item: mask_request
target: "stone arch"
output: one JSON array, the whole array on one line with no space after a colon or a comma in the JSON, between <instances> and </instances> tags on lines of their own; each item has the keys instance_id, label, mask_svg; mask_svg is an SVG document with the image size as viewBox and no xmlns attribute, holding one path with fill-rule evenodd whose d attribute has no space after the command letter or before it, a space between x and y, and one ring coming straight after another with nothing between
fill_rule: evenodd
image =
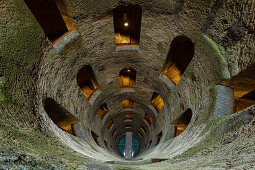
<instances>
[{"instance_id":1,"label":"stone arch","mask_svg":"<svg viewBox=\"0 0 255 170\"><path fill-rule=\"evenodd\" d=\"M132 68L127 68L129 67L122 69L119 74L120 84L120 88L135 88L136 80L136 70Z\"/></svg>"},{"instance_id":2,"label":"stone arch","mask_svg":"<svg viewBox=\"0 0 255 170\"><path fill-rule=\"evenodd\" d=\"M74 30L75 30L74 21L71 17L71 13L70 10L66 4L64 0L47 0L49 1L41 0L32 1L30 0L25 0L25 2L28 7L42 28L45 34L49 39L52 43L53 42L61 36L69 31Z\"/></svg>"},{"instance_id":3,"label":"stone arch","mask_svg":"<svg viewBox=\"0 0 255 170\"><path fill-rule=\"evenodd\" d=\"M154 92L153 93L151 101L152 106L156 109L157 112L161 112L160 111L164 105L164 103L163 99L158 93Z\"/></svg>"},{"instance_id":4,"label":"stone arch","mask_svg":"<svg viewBox=\"0 0 255 170\"><path fill-rule=\"evenodd\" d=\"M51 98L47 98L43 100L43 102L44 108L46 112L52 121L61 129L73 135L74 135L73 125L81 121L78 119L70 113L64 108L60 105L54 100Z\"/></svg>"},{"instance_id":5,"label":"stone arch","mask_svg":"<svg viewBox=\"0 0 255 170\"><path fill-rule=\"evenodd\" d=\"M77 75L77 83L78 85L81 89L83 93L86 97L89 100L95 93L99 89L99 85L98 84L92 68L90 65L86 65L80 69Z\"/></svg>"},{"instance_id":6,"label":"stone arch","mask_svg":"<svg viewBox=\"0 0 255 170\"><path fill-rule=\"evenodd\" d=\"M99 111L98 109L98 114L101 120L102 120L107 113L108 112L108 108L106 103L103 103L100 107Z\"/></svg>"},{"instance_id":7,"label":"stone arch","mask_svg":"<svg viewBox=\"0 0 255 170\"><path fill-rule=\"evenodd\" d=\"M174 38L171 44L170 50L165 61L163 68L161 72L161 75L170 80L175 86L179 82L183 74L187 68L191 61L194 55L194 51L195 51L194 45L190 38L189 38L185 36L178 36Z\"/></svg>"},{"instance_id":8,"label":"stone arch","mask_svg":"<svg viewBox=\"0 0 255 170\"><path fill-rule=\"evenodd\" d=\"M115 41L116 47L117 49L121 48L128 49L138 49L140 37L141 23L142 12L142 8L138 5L120 5L114 9L113 10L114 32L115 30Z\"/></svg>"},{"instance_id":9,"label":"stone arch","mask_svg":"<svg viewBox=\"0 0 255 170\"><path fill-rule=\"evenodd\" d=\"M177 118L173 121L171 123L172 126L175 126L175 133L174 137L175 137L181 134L187 127L191 120L192 116L192 110L189 108Z\"/></svg>"}]
</instances>

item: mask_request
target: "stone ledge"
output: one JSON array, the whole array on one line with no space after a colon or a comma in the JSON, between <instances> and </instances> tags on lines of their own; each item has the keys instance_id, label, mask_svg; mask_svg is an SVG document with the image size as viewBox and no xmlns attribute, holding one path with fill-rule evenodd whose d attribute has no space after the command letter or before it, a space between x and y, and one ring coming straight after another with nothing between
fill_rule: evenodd
<instances>
[{"instance_id":1,"label":"stone ledge","mask_svg":"<svg viewBox=\"0 0 255 170\"><path fill-rule=\"evenodd\" d=\"M102 93L100 90L96 90L91 96L89 99L89 103L92 105L96 100L98 96Z\"/></svg>"},{"instance_id":2,"label":"stone ledge","mask_svg":"<svg viewBox=\"0 0 255 170\"><path fill-rule=\"evenodd\" d=\"M133 44L126 44L124 45L116 45L116 51L131 50L137 50L138 52L139 48L139 45Z\"/></svg>"},{"instance_id":3,"label":"stone ledge","mask_svg":"<svg viewBox=\"0 0 255 170\"><path fill-rule=\"evenodd\" d=\"M52 45L54 49L55 49L58 54L62 52L68 44L72 43L73 42L77 39L78 39L79 35L80 35L79 32L78 32L74 30L72 31L70 31L64 34L56 40L54 41Z\"/></svg>"},{"instance_id":4,"label":"stone ledge","mask_svg":"<svg viewBox=\"0 0 255 170\"><path fill-rule=\"evenodd\" d=\"M175 86L175 85L168 77L164 75L160 75L159 79L163 81L169 89L174 90Z\"/></svg>"}]
</instances>

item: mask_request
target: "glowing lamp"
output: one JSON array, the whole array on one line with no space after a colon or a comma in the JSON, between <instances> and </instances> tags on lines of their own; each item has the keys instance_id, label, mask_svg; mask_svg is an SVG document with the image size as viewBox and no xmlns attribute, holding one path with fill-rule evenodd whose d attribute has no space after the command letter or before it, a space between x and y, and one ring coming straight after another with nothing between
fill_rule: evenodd
<instances>
[{"instance_id":1,"label":"glowing lamp","mask_svg":"<svg viewBox=\"0 0 255 170\"><path fill-rule=\"evenodd\" d=\"M124 25L126 27L128 27L129 23L128 25L128 22L125 22Z\"/></svg>"}]
</instances>

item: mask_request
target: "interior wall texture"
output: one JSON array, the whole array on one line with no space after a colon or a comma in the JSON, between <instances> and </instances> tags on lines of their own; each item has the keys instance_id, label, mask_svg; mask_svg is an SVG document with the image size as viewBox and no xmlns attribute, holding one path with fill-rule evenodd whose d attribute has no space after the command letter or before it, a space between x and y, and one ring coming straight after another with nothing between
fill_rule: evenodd
<instances>
[{"instance_id":1,"label":"interior wall texture","mask_svg":"<svg viewBox=\"0 0 255 170\"><path fill-rule=\"evenodd\" d=\"M223 80L228 80L248 70L250 74L255 74L255 0L174 0L140 1L126 0L121 1L109 0L96 1L70 0L65 1L75 22L77 31L80 35L71 43L64 46L62 51L58 52L44 34L42 29L23 0L0 0L0 156L0 168L26 168L30 167L70 169L133 169L197 169L201 168L246 169L254 168L255 150L255 106L253 105L239 112L230 114L228 109L235 106L226 104L230 95L227 90L219 90ZM142 8L142 17L139 50L123 50L117 51L115 47L112 10L120 4L139 4ZM159 78L173 39L184 34L192 40L195 50L192 60L177 85L171 88ZM117 141L111 135L116 128L118 136L122 134L125 125L118 116L125 113L133 114L136 118L132 125L134 131L139 131L141 120L146 128L146 133L142 139L142 151L135 160L129 161L122 159L113 148ZM84 140L63 131L51 120L46 111L43 102L47 98L51 98L67 111L81 121L82 129L86 137ZM99 87L100 92L94 101L88 100L83 94L77 83L77 74L84 65L91 65ZM173 130L170 124L188 109L192 109L192 118L187 128L181 135L174 137L169 137ZM135 90L120 90L119 75L121 70L128 67L136 69L136 81ZM151 98L154 91L160 94L164 101L164 105L160 112L155 112L151 107ZM98 109L105 102L109 110L102 121L98 115ZM122 108L121 101L127 99L132 99L135 107L126 110ZM150 114L154 120L151 126L143 118L146 113ZM91 130L99 136L97 145L91 134ZM162 131L162 138L157 146L156 136ZM113 118L113 127L109 129L105 126Z\"/></svg>"}]
</instances>

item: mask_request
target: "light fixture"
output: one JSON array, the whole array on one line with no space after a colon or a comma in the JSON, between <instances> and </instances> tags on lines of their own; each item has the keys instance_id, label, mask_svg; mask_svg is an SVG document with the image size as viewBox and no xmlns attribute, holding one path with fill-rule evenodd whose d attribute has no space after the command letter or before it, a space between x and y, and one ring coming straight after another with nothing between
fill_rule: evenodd
<instances>
[{"instance_id":1,"label":"light fixture","mask_svg":"<svg viewBox=\"0 0 255 170\"><path fill-rule=\"evenodd\" d=\"M127 18L127 13L124 13L124 27L127 28L129 26Z\"/></svg>"},{"instance_id":2,"label":"light fixture","mask_svg":"<svg viewBox=\"0 0 255 170\"><path fill-rule=\"evenodd\" d=\"M125 22L124 25L126 27L128 27L129 23L128 25L128 22Z\"/></svg>"}]
</instances>

